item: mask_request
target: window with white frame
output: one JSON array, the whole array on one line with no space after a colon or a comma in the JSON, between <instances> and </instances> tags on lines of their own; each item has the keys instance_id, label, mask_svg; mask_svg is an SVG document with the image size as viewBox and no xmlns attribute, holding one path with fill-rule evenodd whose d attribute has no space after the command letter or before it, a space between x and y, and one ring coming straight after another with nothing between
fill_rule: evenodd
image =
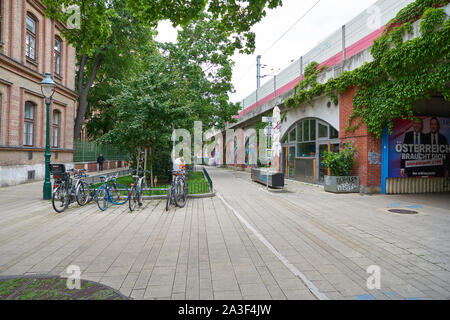
<instances>
[{"instance_id":1,"label":"window with white frame","mask_svg":"<svg viewBox=\"0 0 450 320\"><path fill-rule=\"evenodd\" d=\"M55 110L54 112L53 110L52 127L52 147L59 148L60 146L60 126L61 114L59 111Z\"/></svg>"},{"instance_id":2,"label":"window with white frame","mask_svg":"<svg viewBox=\"0 0 450 320\"><path fill-rule=\"evenodd\" d=\"M318 119L305 119L297 122L289 131L282 143L288 144L297 150L295 153L297 157L315 157L316 153L317 143L323 143L323 141L333 140L338 138L338 131L332 126Z\"/></svg>"},{"instance_id":3,"label":"window with white frame","mask_svg":"<svg viewBox=\"0 0 450 320\"><path fill-rule=\"evenodd\" d=\"M25 104L24 117L23 143L26 146L33 146L34 142L34 135L35 113L35 105L32 103L27 101Z\"/></svg>"},{"instance_id":4,"label":"window with white frame","mask_svg":"<svg viewBox=\"0 0 450 320\"><path fill-rule=\"evenodd\" d=\"M61 76L61 62L62 42L60 38L59 37L55 37L54 42L54 70L56 74Z\"/></svg>"},{"instance_id":5,"label":"window with white frame","mask_svg":"<svg viewBox=\"0 0 450 320\"><path fill-rule=\"evenodd\" d=\"M36 21L33 17L28 14L27 13L26 22L26 40L25 38L26 43L25 50L26 57L32 60L36 60L36 33L37 25Z\"/></svg>"}]
</instances>

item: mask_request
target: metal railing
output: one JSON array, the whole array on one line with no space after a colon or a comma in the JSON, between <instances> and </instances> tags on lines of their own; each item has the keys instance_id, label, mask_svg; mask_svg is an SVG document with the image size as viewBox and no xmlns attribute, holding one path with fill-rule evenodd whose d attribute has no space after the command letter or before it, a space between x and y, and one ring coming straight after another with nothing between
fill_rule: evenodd
<instances>
[{"instance_id":1,"label":"metal railing","mask_svg":"<svg viewBox=\"0 0 450 320\"><path fill-rule=\"evenodd\" d=\"M131 169L124 169L126 170L117 171L103 174L94 176L89 176L83 179L88 183L96 184L101 182L100 176L105 176L108 178L112 176L116 176L120 177L129 175L133 172L132 171Z\"/></svg>"},{"instance_id":2,"label":"metal railing","mask_svg":"<svg viewBox=\"0 0 450 320\"><path fill-rule=\"evenodd\" d=\"M115 146L111 145L102 145L94 142L78 141L74 141L74 157L73 155L74 162L88 162L97 161L97 158L101 153L106 161L111 160L128 160L128 153Z\"/></svg>"},{"instance_id":3,"label":"metal railing","mask_svg":"<svg viewBox=\"0 0 450 320\"><path fill-rule=\"evenodd\" d=\"M213 190L211 178L205 169L203 169L204 174L207 181L203 182L195 181L197 182L187 182L188 190L188 194L202 194L211 193ZM170 187L170 184L162 184L155 187L148 187L143 189L143 196L156 196L167 195L168 188ZM117 172L114 172L104 175L108 177L112 176L117 175L118 177L125 176L132 174L133 170L132 169L128 169ZM102 182L99 176L88 177L83 179L88 183L97 184L100 185ZM121 189L117 189L120 191L126 191Z\"/></svg>"},{"instance_id":4,"label":"metal railing","mask_svg":"<svg viewBox=\"0 0 450 320\"><path fill-rule=\"evenodd\" d=\"M203 167L203 171L205 178L206 178L209 185L209 189L210 191L208 192L213 192L213 183L205 167Z\"/></svg>"}]
</instances>

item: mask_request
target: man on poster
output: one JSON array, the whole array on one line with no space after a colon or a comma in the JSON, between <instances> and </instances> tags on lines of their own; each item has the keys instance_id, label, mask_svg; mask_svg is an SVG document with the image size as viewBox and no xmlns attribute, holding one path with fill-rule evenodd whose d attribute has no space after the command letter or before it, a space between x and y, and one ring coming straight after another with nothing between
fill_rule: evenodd
<instances>
[{"instance_id":1,"label":"man on poster","mask_svg":"<svg viewBox=\"0 0 450 320\"><path fill-rule=\"evenodd\" d=\"M439 133L440 127L439 120L435 117L430 118L430 133L426 134L426 138L427 142L431 145L431 149L432 159L440 163L435 165L431 168L434 173L434 176L441 177L448 177L449 165L448 143L446 138L443 134Z\"/></svg>"},{"instance_id":2,"label":"man on poster","mask_svg":"<svg viewBox=\"0 0 450 320\"><path fill-rule=\"evenodd\" d=\"M420 160L421 154L418 150L420 150L420 144L427 144L427 136L422 132L423 124L422 120L418 117L413 123L413 130L406 132L404 136L403 145L413 146L408 150L411 152L402 152L401 158L400 173L401 177L413 177L413 171L415 172L420 171L421 167L409 167L406 163L408 159Z\"/></svg>"}]
</instances>

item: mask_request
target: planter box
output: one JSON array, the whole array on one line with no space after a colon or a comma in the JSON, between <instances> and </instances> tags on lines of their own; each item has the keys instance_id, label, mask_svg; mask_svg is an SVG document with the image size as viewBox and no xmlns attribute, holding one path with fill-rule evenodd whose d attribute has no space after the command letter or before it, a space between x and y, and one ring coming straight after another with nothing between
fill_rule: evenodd
<instances>
[{"instance_id":1,"label":"planter box","mask_svg":"<svg viewBox=\"0 0 450 320\"><path fill-rule=\"evenodd\" d=\"M280 188L284 187L284 174L280 172L276 172L272 171L267 172L267 168L252 168L251 171L251 178L252 180L260 183L266 185L267 183L267 178L269 187L276 188Z\"/></svg>"},{"instance_id":2,"label":"planter box","mask_svg":"<svg viewBox=\"0 0 450 320\"><path fill-rule=\"evenodd\" d=\"M325 181L324 190L329 192L342 193L359 193L360 187L359 176L325 176Z\"/></svg>"}]
</instances>

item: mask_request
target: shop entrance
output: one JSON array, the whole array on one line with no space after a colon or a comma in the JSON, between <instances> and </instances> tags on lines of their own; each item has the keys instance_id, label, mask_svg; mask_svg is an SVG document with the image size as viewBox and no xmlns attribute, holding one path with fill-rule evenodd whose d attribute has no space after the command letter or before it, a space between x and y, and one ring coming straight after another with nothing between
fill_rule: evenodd
<instances>
[{"instance_id":1,"label":"shop entrance","mask_svg":"<svg viewBox=\"0 0 450 320\"><path fill-rule=\"evenodd\" d=\"M295 158L295 145L284 145L283 148L283 156L282 161L283 159L283 166L282 164L284 174L286 178L294 178L294 174L295 164L294 162Z\"/></svg>"},{"instance_id":2,"label":"shop entrance","mask_svg":"<svg viewBox=\"0 0 450 320\"><path fill-rule=\"evenodd\" d=\"M285 135L282 145L283 146L282 169L286 178L294 179L300 181L319 184L323 183L325 174L325 169L322 164L323 158L322 152L325 150L339 151L339 146L338 131L332 126L322 120L311 118L300 120L289 129Z\"/></svg>"}]
</instances>

